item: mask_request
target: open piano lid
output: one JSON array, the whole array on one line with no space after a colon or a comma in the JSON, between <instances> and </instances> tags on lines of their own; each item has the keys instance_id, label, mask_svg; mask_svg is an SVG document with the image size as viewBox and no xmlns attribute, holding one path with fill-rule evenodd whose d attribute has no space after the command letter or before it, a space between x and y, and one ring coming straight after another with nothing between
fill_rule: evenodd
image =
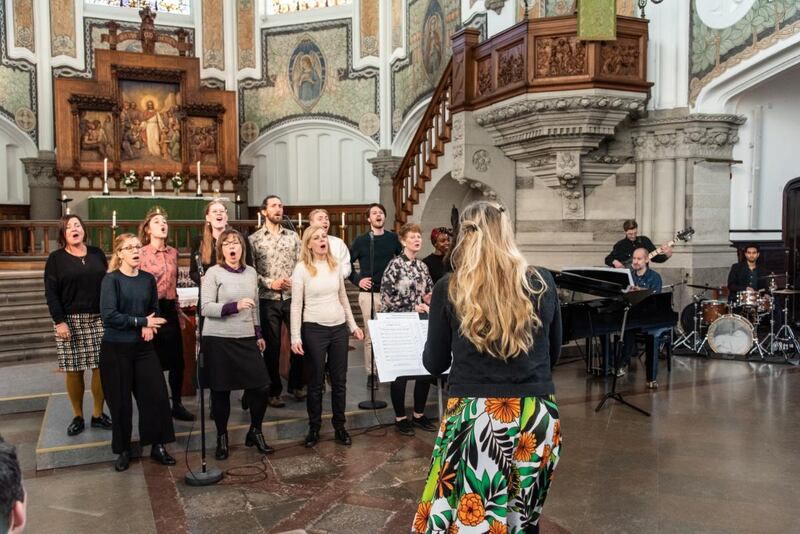
<instances>
[{"instance_id":1,"label":"open piano lid","mask_svg":"<svg viewBox=\"0 0 800 534\"><path fill-rule=\"evenodd\" d=\"M554 277L557 287L578 292L602 297L619 298L634 284L629 270L625 269L590 267L571 267L558 271L550 271Z\"/></svg>"}]
</instances>

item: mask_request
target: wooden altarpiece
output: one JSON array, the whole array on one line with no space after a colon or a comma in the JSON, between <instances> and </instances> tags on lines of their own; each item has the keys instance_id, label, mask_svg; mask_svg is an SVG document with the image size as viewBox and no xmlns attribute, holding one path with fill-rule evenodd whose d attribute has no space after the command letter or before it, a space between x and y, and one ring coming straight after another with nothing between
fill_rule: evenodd
<instances>
[{"instance_id":1,"label":"wooden altarpiece","mask_svg":"<svg viewBox=\"0 0 800 534\"><path fill-rule=\"evenodd\" d=\"M133 169L140 179L137 189L150 189L141 178L153 172L162 179L159 189L171 189L167 181L179 170L187 185L194 182L199 160L205 192L215 180L221 190L233 190L238 176L238 160L236 98L235 92L200 87L200 59L185 56L191 46L183 30L177 31L176 38L157 32L154 25L155 14L147 7L139 12L143 22L138 32L118 32L119 24L109 20L107 34L102 36L111 49L95 49L95 74L92 79L56 78L54 89L58 179L73 177L76 189L95 190L102 188L104 160L108 160L109 189L124 190L120 177ZM116 44L134 39L141 42L142 53L118 50ZM165 42L179 51L178 56L155 54L156 42Z\"/></svg>"}]
</instances>

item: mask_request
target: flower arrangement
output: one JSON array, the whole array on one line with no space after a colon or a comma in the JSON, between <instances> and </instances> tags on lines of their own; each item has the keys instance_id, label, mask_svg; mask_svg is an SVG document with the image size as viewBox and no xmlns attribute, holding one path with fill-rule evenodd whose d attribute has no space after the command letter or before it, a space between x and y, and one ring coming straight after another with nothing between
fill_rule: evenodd
<instances>
[{"instance_id":1,"label":"flower arrangement","mask_svg":"<svg viewBox=\"0 0 800 534\"><path fill-rule=\"evenodd\" d=\"M173 189L178 190L184 185L184 179L180 174L179 172L176 172L176 174L170 178L170 179Z\"/></svg>"},{"instance_id":2,"label":"flower arrangement","mask_svg":"<svg viewBox=\"0 0 800 534\"><path fill-rule=\"evenodd\" d=\"M138 185L139 180L132 168L123 178L123 183L127 188L131 188Z\"/></svg>"}]
</instances>

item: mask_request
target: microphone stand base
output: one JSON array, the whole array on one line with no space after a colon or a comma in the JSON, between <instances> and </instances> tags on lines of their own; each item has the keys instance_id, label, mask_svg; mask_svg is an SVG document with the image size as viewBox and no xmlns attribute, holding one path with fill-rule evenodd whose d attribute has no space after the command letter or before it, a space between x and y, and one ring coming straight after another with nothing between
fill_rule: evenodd
<instances>
[{"instance_id":1,"label":"microphone stand base","mask_svg":"<svg viewBox=\"0 0 800 534\"><path fill-rule=\"evenodd\" d=\"M378 409L382 409L387 407L387 402L380 400L366 400L358 403L358 408L363 410Z\"/></svg>"},{"instance_id":2,"label":"microphone stand base","mask_svg":"<svg viewBox=\"0 0 800 534\"><path fill-rule=\"evenodd\" d=\"M190 486L207 486L216 484L222 480L223 476L223 472L219 469L213 467L206 470L194 473L190 472L185 475L185 483Z\"/></svg>"}]
</instances>

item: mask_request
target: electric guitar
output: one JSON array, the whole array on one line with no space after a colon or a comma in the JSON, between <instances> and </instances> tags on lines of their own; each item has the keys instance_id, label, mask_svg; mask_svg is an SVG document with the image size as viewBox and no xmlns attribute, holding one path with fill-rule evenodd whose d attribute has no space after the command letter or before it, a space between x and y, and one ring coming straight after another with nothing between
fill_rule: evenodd
<instances>
[{"instance_id":1,"label":"electric guitar","mask_svg":"<svg viewBox=\"0 0 800 534\"><path fill-rule=\"evenodd\" d=\"M666 243L656 248L656 249L649 253L648 260L651 260L655 257L663 253L663 248L671 248L681 242L689 242L696 231L692 227L688 227L675 233L674 239L670 240ZM630 268L633 260L624 261L625 268Z\"/></svg>"}]
</instances>

